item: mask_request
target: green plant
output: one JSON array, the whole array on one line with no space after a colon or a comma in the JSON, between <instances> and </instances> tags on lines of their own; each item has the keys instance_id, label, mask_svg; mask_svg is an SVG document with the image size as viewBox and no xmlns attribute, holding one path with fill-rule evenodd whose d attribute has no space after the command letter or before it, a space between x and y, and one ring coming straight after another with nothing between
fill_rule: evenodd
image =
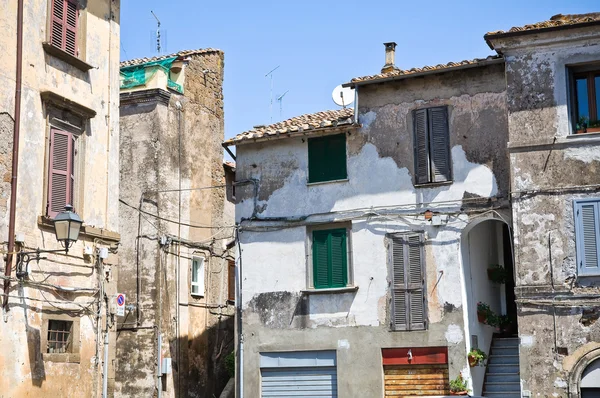
<instances>
[{"instance_id":1,"label":"green plant","mask_svg":"<svg viewBox=\"0 0 600 398\"><path fill-rule=\"evenodd\" d=\"M485 314L492 312L490 306L487 304L483 302L478 302L477 305L477 311L483 313L487 313Z\"/></svg>"},{"instance_id":2,"label":"green plant","mask_svg":"<svg viewBox=\"0 0 600 398\"><path fill-rule=\"evenodd\" d=\"M451 380L450 381L449 386L450 384L450 391L453 392L463 392L468 391L468 388L467 383L463 378L461 373L459 373L459 374L455 379Z\"/></svg>"},{"instance_id":3,"label":"green plant","mask_svg":"<svg viewBox=\"0 0 600 398\"><path fill-rule=\"evenodd\" d=\"M503 330L509 327L512 323L512 322L508 315L499 315L501 316L497 316L496 322L494 326L496 326Z\"/></svg>"},{"instance_id":4,"label":"green plant","mask_svg":"<svg viewBox=\"0 0 600 398\"><path fill-rule=\"evenodd\" d=\"M588 126L588 121L589 121L588 117L584 116L580 116L577 122L576 129L579 130L585 130Z\"/></svg>"},{"instance_id":5,"label":"green plant","mask_svg":"<svg viewBox=\"0 0 600 398\"><path fill-rule=\"evenodd\" d=\"M488 277L492 282L500 284L505 284L507 280L508 276L508 274L504 266L497 264L495 264L488 268Z\"/></svg>"},{"instance_id":6,"label":"green plant","mask_svg":"<svg viewBox=\"0 0 600 398\"><path fill-rule=\"evenodd\" d=\"M477 348L473 348L468 354L468 358L470 366L477 366L482 365L485 360L487 359L487 355L481 350Z\"/></svg>"},{"instance_id":7,"label":"green plant","mask_svg":"<svg viewBox=\"0 0 600 398\"><path fill-rule=\"evenodd\" d=\"M233 351L227 355L224 360L224 364L227 371L230 377L234 377L235 373L235 352Z\"/></svg>"}]
</instances>

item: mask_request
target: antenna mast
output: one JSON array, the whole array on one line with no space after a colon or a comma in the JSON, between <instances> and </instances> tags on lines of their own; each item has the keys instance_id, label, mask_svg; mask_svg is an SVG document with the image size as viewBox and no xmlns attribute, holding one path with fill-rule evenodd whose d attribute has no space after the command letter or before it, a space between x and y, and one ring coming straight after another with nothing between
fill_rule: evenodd
<instances>
[{"instance_id":1,"label":"antenna mast","mask_svg":"<svg viewBox=\"0 0 600 398\"><path fill-rule=\"evenodd\" d=\"M161 42L160 29L161 23L160 21L154 12L151 10L152 15L153 15L157 22L157 30L156 34L157 48L157 53L160 54L161 52Z\"/></svg>"},{"instance_id":2,"label":"antenna mast","mask_svg":"<svg viewBox=\"0 0 600 398\"><path fill-rule=\"evenodd\" d=\"M272 120L272 115L273 95L273 72L276 70L281 66L279 65L276 67L266 74L265 73L265 77L270 77L270 121L272 124L273 118Z\"/></svg>"},{"instance_id":3,"label":"antenna mast","mask_svg":"<svg viewBox=\"0 0 600 398\"><path fill-rule=\"evenodd\" d=\"M282 120L282 106L283 98L289 91L288 89L287 91L280 95L276 100L279 101L280 109L280 120Z\"/></svg>"}]
</instances>

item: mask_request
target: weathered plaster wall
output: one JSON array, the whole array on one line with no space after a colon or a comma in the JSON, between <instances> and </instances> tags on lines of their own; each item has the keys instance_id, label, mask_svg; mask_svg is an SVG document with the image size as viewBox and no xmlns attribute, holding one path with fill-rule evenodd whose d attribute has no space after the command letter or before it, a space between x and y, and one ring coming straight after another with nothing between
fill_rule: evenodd
<instances>
[{"instance_id":1,"label":"weathered plaster wall","mask_svg":"<svg viewBox=\"0 0 600 398\"><path fill-rule=\"evenodd\" d=\"M241 243L243 265L242 290L245 396L259 396L259 352L337 348L339 396L379 396L383 393L381 347L449 346L451 378L461 371L469 378L466 351L470 345L464 310L467 303L461 251L462 230L477 216L459 213L465 198L503 197L508 193L507 121L502 66L491 67L359 88L359 120L363 128L346 131L348 181L307 185L308 156L306 138L288 138L265 143L241 145L237 148L236 180L257 179L257 199L252 184L237 188L236 219L242 222ZM429 321L428 332L389 332L389 277L387 260L386 233L423 230L426 234L425 248ZM310 260L307 224L345 221L351 218L350 255L356 292L329 294L305 294ZM442 104L449 105L451 154L454 180L452 184L415 189L413 178L412 109ZM450 214L447 225L433 226L420 215L426 208ZM268 217L295 217L304 221L288 223ZM396 211L396 215L380 216L377 212ZM260 230L269 224L273 231ZM483 210L489 206L484 198Z\"/></svg>"},{"instance_id":2,"label":"weathered plaster wall","mask_svg":"<svg viewBox=\"0 0 600 398\"><path fill-rule=\"evenodd\" d=\"M121 105L121 199L137 208L143 195L142 209L163 219L142 215L127 206L121 206L122 250L121 272L128 274L119 282L119 290L127 293L131 303L137 303L139 290L139 307L121 322L119 326L117 396L151 396L156 393L157 331L162 334L161 356L172 359L173 373L162 377L163 396L211 397L220 393L228 379L223 366L223 359L233 348L233 306L227 303L227 257L232 255L225 246L233 239L232 228L220 228L233 225L233 214L224 212L225 197L222 142L223 138L223 106L222 97L223 53L216 52L202 55L194 55L184 69L185 76L184 96L171 91L168 105L149 94L149 102L127 102ZM196 256L205 257L205 297L191 296L190 289L192 259ZM165 237L166 241L161 245L160 238Z\"/></svg>"},{"instance_id":3,"label":"weathered plaster wall","mask_svg":"<svg viewBox=\"0 0 600 398\"><path fill-rule=\"evenodd\" d=\"M597 185L600 181L600 141L596 135L573 135L568 77L568 66L600 61L599 29L592 27L500 40L498 46L505 54L507 65L507 95L509 119L511 185L516 194L513 203L517 296L521 301L519 309L519 332L521 339L521 375L524 389L532 392L533 396L578 396L577 387L567 389L570 372L563 364L574 360L572 356L581 356L579 348L592 341L597 341L600 326L595 322L599 317L589 310L599 303L586 295L598 293L596 278L582 278L577 275L573 200L579 198L598 198Z\"/></svg>"},{"instance_id":4,"label":"weathered plaster wall","mask_svg":"<svg viewBox=\"0 0 600 398\"><path fill-rule=\"evenodd\" d=\"M84 160L81 171L82 175L76 210L87 226L102 229L101 233L111 232L110 242L97 242L97 236L83 235L67 255L52 255L36 264L32 262L31 282L43 282L74 288L74 292L67 292L32 284L20 287L13 282L9 292L10 297L8 311L5 315L0 343L4 348L0 354L0 366L3 370L0 386L1 393L10 397L49 396L94 397L101 392L101 348L99 344L94 289L98 288L98 275L94 260L82 257L84 245L95 249L113 243L118 231L118 79L120 4L119 0L84 1L85 44L80 45L81 56L95 68L85 72L43 51L42 42L48 41L47 20L47 0L35 0L24 3L23 77L16 218L16 232L24 234L25 248L60 249L51 230L38 224L38 217L45 214L46 173L49 128L40 93L45 90L52 91L94 110L97 115L87 123L84 139ZM0 49L5 55L0 59L0 172L0 231L3 242L7 240L8 228L16 66L16 46L17 2L1 0L0 24L3 28ZM80 342L80 361L76 363L62 363L43 360L41 353L47 350L41 345L43 320L58 312L56 308L64 309L80 321L80 333L73 338ZM113 295L118 272L114 267L105 283L107 293ZM109 365L109 387L112 392L114 369ZM119 259L112 255L105 265L114 266ZM114 350L114 335L111 331L111 346ZM6 265L2 260L2 274ZM115 355L110 352L111 363ZM80 288L91 290L84 293Z\"/></svg>"}]
</instances>

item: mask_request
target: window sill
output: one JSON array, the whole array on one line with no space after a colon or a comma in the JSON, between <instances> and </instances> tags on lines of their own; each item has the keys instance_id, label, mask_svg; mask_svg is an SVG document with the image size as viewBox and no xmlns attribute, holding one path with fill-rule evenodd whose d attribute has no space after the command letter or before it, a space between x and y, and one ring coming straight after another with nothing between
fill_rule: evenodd
<instances>
[{"instance_id":1,"label":"window sill","mask_svg":"<svg viewBox=\"0 0 600 398\"><path fill-rule=\"evenodd\" d=\"M196 293L190 293L190 294L193 298L200 299L204 298L205 295L204 294Z\"/></svg>"},{"instance_id":2,"label":"window sill","mask_svg":"<svg viewBox=\"0 0 600 398\"><path fill-rule=\"evenodd\" d=\"M43 360L48 362L65 363L80 363L80 353L43 353L42 356Z\"/></svg>"},{"instance_id":3,"label":"window sill","mask_svg":"<svg viewBox=\"0 0 600 398\"><path fill-rule=\"evenodd\" d=\"M438 182L434 182L418 184L414 184L414 187L417 188L432 188L440 186L452 185L453 184L453 180L449 180L451 181Z\"/></svg>"},{"instance_id":4,"label":"window sill","mask_svg":"<svg viewBox=\"0 0 600 398\"><path fill-rule=\"evenodd\" d=\"M325 184L334 183L342 183L347 182L350 180L347 178L343 179L331 180L326 181L312 182L307 182L307 186L312 186Z\"/></svg>"},{"instance_id":5,"label":"window sill","mask_svg":"<svg viewBox=\"0 0 600 398\"><path fill-rule=\"evenodd\" d=\"M45 52L50 55L51 55L68 63L84 72L86 72L95 67L78 58L54 46L48 42L43 42L42 44Z\"/></svg>"},{"instance_id":6,"label":"window sill","mask_svg":"<svg viewBox=\"0 0 600 398\"><path fill-rule=\"evenodd\" d=\"M305 294L327 294L344 293L353 292L357 291L359 287L357 286L348 286L350 287L334 288L314 289L310 289L302 290L301 292Z\"/></svg>"},{"instance_id":7,"label":"window sill","mask_svg":"<svg viewBox=\"0 0 600 398\"><path fill-rule=\"evenodd\" d=\"M593 132L581 133L569 134L566 138L570 140L574 139L597 138L600 137L600 131L595 131Z\"/></svg>"}]
</instances>

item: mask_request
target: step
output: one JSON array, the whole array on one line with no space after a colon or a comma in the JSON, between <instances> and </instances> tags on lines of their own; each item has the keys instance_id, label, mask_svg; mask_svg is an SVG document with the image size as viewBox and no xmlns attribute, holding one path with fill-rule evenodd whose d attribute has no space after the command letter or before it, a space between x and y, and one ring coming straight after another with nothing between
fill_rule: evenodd
<instances>
[{"instance_id":1,"label":"step","mask_svg":"<svg viewBox=\"0 0 600 398\"><path fill-rule=\"evenodd\" d=\"M484 391L482 395L487 398L521 398L521 395L520 390L515 390L513 391L508 391L496 392Z\"/></svg>"},{"instance_id":2,"label":"step","mask_svg":"<svg viewBox=\"0 0 600 398\"><path fill-rule=\"evenodd\" d=\"M520 382L487 382L486 380L485 386L485 390L489 392L505 392L518 391L520 388Z\"/></svg>"},{"instance_id":3,"label":"step","mask_svg":"<svg viewBox=\"0 0 600 398\"><path fill-rule=\"evenodd\" d=\"M518 354L516 355L493 355L488 358L488 364L496 364L519 365L519 356Z\"/></svg>"},{"instance_id":4,"label":"step","mask_svg":"<svg viewBox=\"0 0 600 398\"><path fill-rule=\"evenodd\" d=\"M517 364L492 364L488 363L487 368L487 374L512 374L516 373L519 374L519 365Z\"/></svg>"},{"instance_id":5,"label":"step","mask_svg":"<svg viewBox=\"0 0 600 398\"><path fill-rule=\"evenodd\" d=\"M520 381L520 374L518 373L486 373L485 379L486 383L501 382L514 382L519 383Z\"/></svg>"},{"instance_id":6,"label":"step","mask_svg":"<svg viewBox=\"0 0 600 398\"><path fill-rule=\"evenodd\" d=\"M491 349L490 356L499 355L519 355L519 350L518 346L500 346L496 347L492 347Z\"/></svg>"},{"instance_id":7,"label":"step","mask_svg":"<svg viewBox=\"0 0 600 398\"><path fill-rule=\"evenodd\" d=\"M520 338L517 337L513 338L493 338L492 343L492 347L507 346L519 346L519 339Z\"/></svg>"}]
</instances>

